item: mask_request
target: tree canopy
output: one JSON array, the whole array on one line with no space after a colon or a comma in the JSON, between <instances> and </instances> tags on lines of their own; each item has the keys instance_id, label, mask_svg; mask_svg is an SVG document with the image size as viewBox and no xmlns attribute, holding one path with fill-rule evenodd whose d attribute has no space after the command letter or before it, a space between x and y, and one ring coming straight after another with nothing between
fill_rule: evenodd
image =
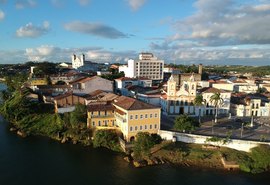
<instances>
[{"instance_id":1,"label":"tree canopy","mask_svg":"<svg viewBox=\"0 0 270 185\"><path fill-rule=\"evenodd\" d=\"M178 131L191 131L195 130L195 129L198 125L198 123L192 118L185 114L179 116L175 119L174 124L174 129Z\"/></svg>"}]
</instances>

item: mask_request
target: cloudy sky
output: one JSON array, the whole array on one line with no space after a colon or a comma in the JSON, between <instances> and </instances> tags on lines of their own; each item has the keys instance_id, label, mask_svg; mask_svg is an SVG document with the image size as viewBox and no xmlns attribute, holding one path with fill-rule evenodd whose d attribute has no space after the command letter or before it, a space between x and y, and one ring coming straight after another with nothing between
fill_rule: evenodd
<instances>
[{"instance_id":1,"label":"cloudy sky","mask_svg":"<svg viewBox=\"0 0 270 185\"><path fill-rule=\"evenodd\" d=\"M28 61L38 61L71 62L71 55L85 53L87 59L97 62L124 62L129 58L137 58L139 53L144 51L152 52L167 63L188 64L198 63L209 64L231 64L270 65L270 0L163 0L41 0L0 0L0 63L22 63Z\"/></svg>"}]
</instances>

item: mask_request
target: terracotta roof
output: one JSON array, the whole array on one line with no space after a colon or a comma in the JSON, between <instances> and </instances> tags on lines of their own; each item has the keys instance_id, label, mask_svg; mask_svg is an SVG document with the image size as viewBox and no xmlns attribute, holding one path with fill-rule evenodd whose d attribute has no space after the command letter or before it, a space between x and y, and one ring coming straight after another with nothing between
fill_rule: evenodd
<instances>
[{"instance_id":1,"label":"terracotta roof","mask_svg":"<svg viewBox=\"0 0 270 185\"><path fill-rule=\"evenodd\" d=\"M138 79L134 78L125 77L121 77L114 80L127 81L136 81Z\"/></svg>"},{"instance_id":2,"label":"terracotta roof","mask_svg":"<svg viewBox=\"0 0 270 185\"><path fill-rule=\"evenodd\" d=\"M128 97L124 96L122 96L120 97L116 99L115 99L113 104L115 104L115 105L120 107L126 110L137 110L150 109L154 109L159 108L150 104L145 103L141 101Z\"/></svg>"},{"instance_id":3,"label":"terracotta roof","mask_svg":"<svg viewBox=\"0 0 270 185\"><path fill-rule=\"evenodd\" d=\"M54 97L54 100L57 100L62 99L67 97L72 96L72 92L67 92L67 93L59 95Z\"/></svg>"},{"instance_id":4,"label":"terracotta roof","mask_svg":"<svg viewBox=\"0 0 270 185\"><path fill-rule=\"evenodd\" d=\"M87 110L90 111L104 111L111 110L115 110L115 107L110 103L104 102L106 103L102 102L98 104L88 104L87 106Z\"/></svg>"},{"instance_id":5,"label":"terracotta roof","mask_svg":"<svg viewBox=\"0 0 270 185\"><path fill-rule=\"evenodd\" d=\"M211 87L206 87L208 88L202 88L200 91L200 92L205 93L227 93L227 91L215 88Z\"/></svg>"}]
</instances>

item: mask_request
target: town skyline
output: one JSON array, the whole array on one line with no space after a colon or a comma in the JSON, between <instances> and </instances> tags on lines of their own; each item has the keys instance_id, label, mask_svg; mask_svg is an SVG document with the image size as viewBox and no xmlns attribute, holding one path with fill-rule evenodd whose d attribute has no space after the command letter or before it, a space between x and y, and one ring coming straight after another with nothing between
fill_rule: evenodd
<instances>
[{"instance_id":1,"label":"town skyline","mask_svg":"<svg viewBox=\"0 0 270 185\"><path fill-rule=\"evenodd\" d=\"M270 37L268 21L270 17L270 0L257 0L239 1L225 0L221 1L209 0L186 1L172 0L169 4L163 1L143 0L119 0L112 2L92 0L76 0L70 1L54 0L50 1L24 0L11 1L7 0L0 0L0 50L1 63L23 63L29 61L71 62L71 55L85 53L86 59L95 62L125 62L130 58L136 59L139 52L148 51L154 53L157 57L163 59L166 63L187 64L195 64L202 63L206 65L216 64L262 65L269 65L270 53Z\"/></svg>"}]
</instances>

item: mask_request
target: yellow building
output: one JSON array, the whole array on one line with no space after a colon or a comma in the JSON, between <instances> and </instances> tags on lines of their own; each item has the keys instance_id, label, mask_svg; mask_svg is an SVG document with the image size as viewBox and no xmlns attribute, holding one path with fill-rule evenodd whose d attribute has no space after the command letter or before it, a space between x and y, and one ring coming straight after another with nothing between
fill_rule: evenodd
<instances>
[{"instance_id":1,"label":"yellow building","mask_svg":"<svg viewBox=\"0 0 270 185\"><path fill-rule=\"evenodd\" d=\"M160 108L140 101L129 97L121 96L113 101L113 105L115 106L115 113L116 123L119 127L123 134L125 140L129 142L130 141L134 140L137 133L140 132L158 133L158 131L160 128Z\"/></svg>"},{"instance_id":2,"label":"yellow building","mask_svg":"<svg viewBox=\"0 0 270 185\"><path fill-rule=\"evenodd\" d=\"M96 102L98 103L94 103L88 104L87 109L88 118L87 119L87 127L92 128L107 128L116 127L116 120L114 114L115 109L113 105L109 102Z\"/></svg>"},{"instance_id":3,"label":"yellow building","mask_svg":"<svg viewBox=\"0 0 270 185\"><path fill-rule=\"evenodd\" d=\"M29 80L29 84L32 86L43 85L47 85L47 81L46 78L32 78Z\"/></svg>"}]
</instances>

